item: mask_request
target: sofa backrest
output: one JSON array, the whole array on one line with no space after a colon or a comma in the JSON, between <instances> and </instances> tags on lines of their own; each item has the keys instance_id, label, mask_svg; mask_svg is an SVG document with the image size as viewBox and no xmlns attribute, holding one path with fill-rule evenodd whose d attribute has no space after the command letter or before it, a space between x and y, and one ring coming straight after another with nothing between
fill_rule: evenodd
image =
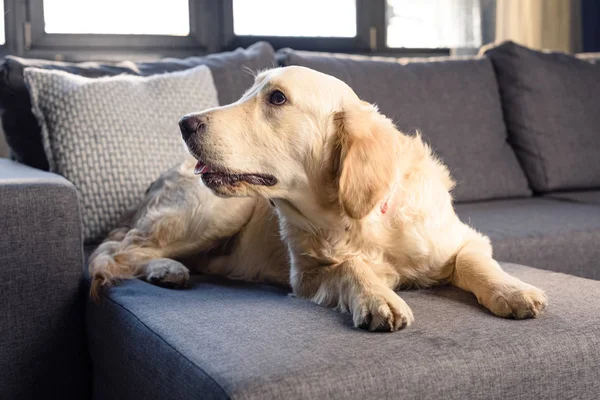
<instances>
[{"instance_id":1,"label":"sofa backrest","mask_svg":"<svg viewBox=\"0 0 600 400\"><path fill-rule=\"evenodd\" d=\"M116 64L88 62L84 63L70 63L31 59L7 56L0 66L0 107L2 114L2 123L13 158L22 163L41 169L48 170L49 166L42 143L40 128L32 112L30 97L24 82L23 73L26 67L60 70L87 77L115 76L121 74L128 74L146 76L188 69L201 65L207 65L211 70L218 94L220 104L227 104L238 99L253 82L253 77L241 69L246 68L254 71L273 67L276 63L273 49L268 43L259 42L246 49L238 49L234 51L201 57L192 57L185 59L168 58L152 62L134 63L128 61Z\"/></svg>"},{"instance_id":2,"label":"sofa backrest","mask_svg":"<svg viewBox=\"0 0 600 400\"><path fill-rule=\"evenodd\" d=\"M531 195L525 175L534 189L539 192L600 187L595 176L600 176L597 170L578 172L573 172L574 180L568 177L555 182L543 175L543 163L568 158L570 163L584 168L592 161L580 159L582 154L597 155L597 144L583 141L583 153L573 150L560 156L544 155L532 161L530 149L520 147L518 121L514 122L514 110L504 88L511 87L511 79L498 80L499 68L493 57L453 57L407 58L374 57L298 51L287 49L275 53L269 44L258 43L244 50L186 59L167 59L146 63L123 62L118 64L84 63L79 64L6 57L0 67L0 103L2 122L13 157L23 163L42 169L49 169L40 137L40 130L31 112L31 103L23 79L23 68L30 66L63 70L88 77L109 76L124 73L144 76L190 68L199 65L208 65L213 73L221 105L234 101L253 83L252 75L241 71L245 67L255 71L278 65L275 56L281 65L303 65L335 76L345 81L365 100L377 104L384 114L392 118L400 129L408 133L420 131L438 155L446 162L458 184L453 196L459 201L471 201ZM548 92L538 98L549 105L551 110L566 111L554 100L561 97L560 93ZM600 52L575 55L581 60L600 66ZM586 127L593 127L593 118L600 113L586 112ZM583 97L579 88L579 98L596 96L598 89ZM564 81L565 77L550 76L550 81ZM577 135L581 128L570 130L569 135ZM558 141L549 145L564 149ZM570 167L557 163L558 170ZM577 114L565 112L568 117ZM598 103L588 102L591 107Z\"/></svg>"},{"instance_id":3,"label":"sofa backrest","mask_svg":"<svg viewBox=\"0 0 600 400\"><path fill-rule=\"evenodd\" d=\"M303 52L288 49L277 54L283 66L296 65L308 67L334 76L347 83L364 100L378 105L382 113L390 117L404 133L421 132L424 138L449 167L458 184L453 193L456 201L471 201L501 198L529 196L530 192L525 176L512 149L507 142L507 133L503 118L500 97L492 65L489 59L482 57L465 57L422 59L396 59Z\"/></svg>"}]
</instances>

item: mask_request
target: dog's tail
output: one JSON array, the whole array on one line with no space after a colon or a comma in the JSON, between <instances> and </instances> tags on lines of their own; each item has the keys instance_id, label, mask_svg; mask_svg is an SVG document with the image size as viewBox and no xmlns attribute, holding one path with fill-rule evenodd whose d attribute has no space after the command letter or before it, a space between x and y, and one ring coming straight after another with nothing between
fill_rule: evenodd
<instances>
[{"instance_id":1,"label":"dog's tail","mask_svg":"<svg viewBox=\"0 0 600 400\"><path fill-rule=\"evenodd\" d=\"M160 249L156 246L152 246L149 242L148 237L138 230L127 227L123 227L114 230L110 233L104 242L98 247L90 257L89 270L91 277L90 297L95 301L99 300L102 289L108 287L121 280L136 278L143 274L143 267L151 260L162 256Z\"/></svg>"}]
</instances>

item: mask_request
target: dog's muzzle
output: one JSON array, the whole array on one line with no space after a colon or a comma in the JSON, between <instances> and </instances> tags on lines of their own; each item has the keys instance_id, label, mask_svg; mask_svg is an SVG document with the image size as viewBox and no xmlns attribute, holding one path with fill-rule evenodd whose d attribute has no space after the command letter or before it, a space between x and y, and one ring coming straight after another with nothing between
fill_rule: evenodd
<instances>
[{"instance_id":1,"label":"dog's muzzle","mask_svg":"<svg viewBox=\"0 0 600 400\"><path fill-rule=\"evenodd\" d=\"M206 131L207 121L207 117L203 115L192 114L188 114L180 119L179 124L183 140L187 142L190 137L195 134L201 134Z\"/></svg>"}]
</instances>

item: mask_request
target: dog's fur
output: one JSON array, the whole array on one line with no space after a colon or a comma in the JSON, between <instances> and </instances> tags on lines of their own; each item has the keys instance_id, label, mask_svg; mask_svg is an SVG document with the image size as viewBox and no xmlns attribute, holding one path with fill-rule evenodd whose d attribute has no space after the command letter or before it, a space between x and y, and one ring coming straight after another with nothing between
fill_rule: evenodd
<instances>
[{"instance_id":1,"label":"dog's fur","mask_svg":"<svg viewBox=\"0 0 600 400\"><path fill-rule=\"evenodd\" d=\"M262 281L291 286L296 295L351 313L355 326L371 330L399 330L414 321L410 307L393 290L405 287L426 287L448 283L475 294L479 302L497 316L519 318L536 317L546 305L544 292L505 273L493 258L489 239L461 222L454 212L450 191L454 184L446 167L435 158L419 136L405 136L373 106L360 100L348 86L333 77L300 67L286 67L263 72L256 77L255 83L238 102L185 117L202 121L201 128L185 140L193 157L166 173L152 185L140 206L130 216L124 227L113 232L91 257L92 295L97 295L100 288L119 280L140 277L160 285L185 286L190 274L181 263L155 263L155 259L170 258L182 261L190 270L250 281ZM193 171L197 158L216 170L236 174L249 173L273 177L277 184L236 183L203 185ZM278 106L270 102L273 91L281 91L288 101Z\"/></svg>"}]
</instances>

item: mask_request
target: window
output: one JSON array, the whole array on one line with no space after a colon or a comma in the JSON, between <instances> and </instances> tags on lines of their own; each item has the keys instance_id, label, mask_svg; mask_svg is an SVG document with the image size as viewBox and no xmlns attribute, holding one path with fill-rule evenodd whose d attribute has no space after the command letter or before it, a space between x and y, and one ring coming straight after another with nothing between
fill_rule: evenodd
<instances>
[{"instance_id":1,"label":"window","mask_svg":"<svg viewBox=\"0 0 600 400\"><path fill-rule=\"evenodd\" d=\"M187 36L190 32L189 4L187 0L154 1L140 0L43 0L44 32L51 34L122 34Z\"/></svg>"},{"instance_id":2,"label":"window","mask_svg":"<svg viewBox=\"0 0 600 400\"><path fill-rule=\"evenodd\" d=\"M5 15L4 0L0 0L0 46L5 44L5 21L4 19Z\"/></svg>"},{"instance_id":3,"label":"window","mask_svg":"<svg viewBox=\"0 0 600 400\"><path fill-rule=\"evenodd\" d=\"M244 47L258 40L268 40L275 48L290 47L300 50L331 51L369 51L369 30L371 6L383 0L231 0L220 0L222 20L219 27L222 33L222 48L229 49L237 47Z\"/></svg>"},{"instance_id":4,"label":"window","mask_svg":"<svg viewBox=\"0 0 600 400\"><path fill-rule=\"evenodd\" d=\"M386 45L391 48L473 48L481 46L481 36L480 23L481 17L479 0L387 0L386 18L387 22L386 32L387 36Z\"/></svg>"},{"instance_id":5,"label":"window","mask_svg":"<svg viewBox=\"0 0 600 400\"><path fill-rule=\"evenodd\" d=\"M119 59L169 56L182 57L246 47L259 40L266 40L276 48L288 47L303 50L373 54L449 54L449 48L480 46L480 0L0 0L0 6L11 11L6 17L6 41L10 51L29 57L76 59L102 58ZM0 31L0 44L4 35Z\"/></svg>"},{"instance_id":6,"label":"window","mask_svg":"<svg viewBox=\"0 0 600 400\"><path fill-rule=\"evenodd\" d=\"M174 55L189 53L193 50L197 54L208 50L217 51L216 45L209 49L209 41L217 42L218 38L211 23L216 24L218 4L215 0L51 0L28 0L27 5L28 24L26 24L25 47L33 54L62 53L79 54L83 50L88 52L99 51L104 53L119 52L149 52L153 54Z\"/></svg>"},{"instance_id":7,"label":"window","mask_svg":"<svg viewBox=\"0 0 600 400\"><path fill-rule=\"evenodd\" d=\"M342 37L351 38L357 35L356 13L356 0L310 0L298 1L270 0L233 0L233 26L234 34L240 36L278 36L301 37Z\"/></svg>"}]
</instances>

